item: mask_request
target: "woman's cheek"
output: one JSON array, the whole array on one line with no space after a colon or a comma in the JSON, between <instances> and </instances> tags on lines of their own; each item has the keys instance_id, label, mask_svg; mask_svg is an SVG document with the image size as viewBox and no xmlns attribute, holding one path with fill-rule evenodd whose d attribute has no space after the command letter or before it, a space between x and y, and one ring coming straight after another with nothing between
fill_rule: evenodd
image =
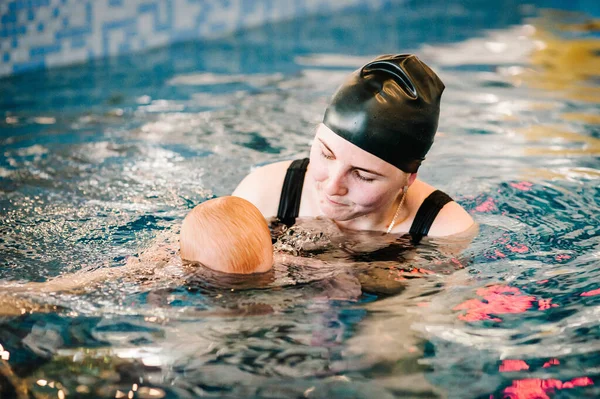
<instances>
[{"instance_id":1,"label":"woman's cheek","mask_svg":"<svg viewBox=\"0 0 600 399\"><path fill-rule=\"evenodd\" d=\"M354 194L352 200L355 204L359 205L366 210L370 210L379 208L384 202L383 197L384 192L373 187L355 187Z\"/></svg>"},{"instance_id":2,"label":"woman's cheek","mask_svg":"<svg viewBox=\"0 0 600 399\"><path fill-rule=\"evenodd\" d=\"M314 179L315 180L321 182L326 180L328 175L328 170L322 159L319 159L320 157L313 156L312 152L311 154L310 161L310 165L311 173Z\"/></svg>"}]
</instances>

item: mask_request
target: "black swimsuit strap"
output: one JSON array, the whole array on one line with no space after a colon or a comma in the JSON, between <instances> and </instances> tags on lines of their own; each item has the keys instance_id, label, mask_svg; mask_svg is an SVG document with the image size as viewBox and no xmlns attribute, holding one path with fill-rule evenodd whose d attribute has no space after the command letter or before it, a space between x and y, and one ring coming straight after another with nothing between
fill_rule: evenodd
<instances>
[{"instance_id":1,"label":"black swimsuit strap","mask_svg":"<svg viewBox=\"0 0 600 399\"><path fill-rule=\"evenodd\" d=\"M309 158L304 158L306 159L295 160L291 163L287 170L281 193L277 216L281 222L289 226L293 225L299 213L300 205L305 174L309 163Z\"/></svg>"},{"instance_id":2,"label":"black swimsuit strap","mask_svg":"<svg viewBox=\"0 0 600 399\"><path fill-rule=\"evenodd\" d=\"M418 210L409 232L412 237L413 242L417 243L425 236L427 236L428 232L440 210L448 203L454 201L451 197L439 190L436 190L429 195L422 203Z\"/></svg>"}]
</instances>

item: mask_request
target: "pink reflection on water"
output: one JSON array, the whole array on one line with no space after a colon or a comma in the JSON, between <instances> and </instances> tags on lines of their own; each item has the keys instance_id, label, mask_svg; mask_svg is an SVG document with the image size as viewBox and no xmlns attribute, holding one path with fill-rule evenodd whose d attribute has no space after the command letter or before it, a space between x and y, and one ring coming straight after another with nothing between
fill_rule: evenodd
<instances>
[{"instance_id":1,"label":"pink reflection on water","mask_svg":"<svg viewBox=\"0 0 600 399\"><path fill-rule=\"evenodd\" d=\"M538 300L538 306L539 310L546 310L554 307L558 307L558 305L556 304L551 304L552 299L551 298L549 299L542 299Z\"/></svg>"},{"instance_id":2,"label":"pink reflection on water","mask_svg":"<svg viewBox=\"0 0 600 399\"><path fill-rule=\"evenodd\" d=\"M506 388L503 392L503 399L550 399L547 393L554 393L555 390L568 389L586 386L593 385L593 381L588 377L579 377L566 382L555 379L542 379L536 378L516 380L513 381L511 386Z\"/></svg>"},{"instance_id":3,"label":"pink reflection on water","mask_svg":"<svg viewBox=\"0 0 600 399\"><path fill-rule=\"evenodd\" d=\"M525 181L521 181L523 182L514 183L510 183L510 186L519 190L524 191L529 191L533 185L532 183Z\"/></svg>"},{"instance_id":4,"label":"pink reflection on water","mask_svg":"<svg viewBox=\"0 0 600 399\"><path fill-rule=\"evenodd\" d=\"M458 316L461 320L470 322L474 321L487 320L502 322L501 318L491 316L494 315L516 313L521 313L531 308L536 298L533 296L523 295L518 288L500 285L495 285L479 289L475 292L483 299L474 299L468 300L454 307L453 310L466 310L466 313Z\"/></svg>"},{"instance_id":5,"label":"pink reflection on water","mask_svg":"<svg viewBox=\"0 0 600 399\"><path fill-rule=\"evenodd\" d=\"M592 296L600 295L600 288L598 289L597 289L585 292L580 295L581 296L587 297Z\"/></svg>"},{"instance_id":6,"label":"pink reflection on water","mask_svg":"<svg viewBox=\"0 0 600 399\"><path fill-rule=\"evenodd\" d=\"M543 368L548 368L554 365L559 365L560 363L560 361L558 359L554 358L552 359L551 359L545 363L544 362Z\"/></svg>"},{"instance_id":7,"label":"pink reflection on water","mask_svg":"<svg viewBox=\"0 0 600 399\"><path fill-rule=\"evenodd\" d=\"M512 245L510 244L506 244L506 248L512 252L517 253L525 253L529 251L529 249L526 245L520 244L516 244Z\"/></svg>"},{"instance_id":8,"label":"pink reflection on water","mask_svg":"<svg viewBox=\"0 0 600 399\"><path fill-rule=\"evenodd\" d=\"M490 212L496 209L495 202L493 198L489 197L488 198L474 209L478 212Z\"/></svg>"},{"instance_id":9,"label":"pink reflection on water","mask_svg":"<svg viewBox=\"0 0 600 399\"><path fill-rule=\"evenodd\" d=\"M548 393L553 393L557 390L589 386L595 384L591 378L585 376L583 377L577 377L565 382L557 379L548 379L530 378L513 380L512 385L504 389L502 399L550 399ZM524 360L512 359L510 360L504 360L498 369L502 372L512 372L524 370L529 370L529 366ZM559 365L560 361L556 357L546 362L543 366L545 368L555 365ZM490 399L494 399L494 395L489 395Z\"/></svg>"},{"instance_id":10,"label":"pink reflection on water","mask_svg":"<svg viewBox=\"0 0 600 399\"><path fill-rule=\"evenodd\" d=\"M508 372L524 370L528 370L529 366L525 361L516 359L507 359L502 361L502 363L499 367L499 371L502 372Z\"/></svg>"}]
</instances>

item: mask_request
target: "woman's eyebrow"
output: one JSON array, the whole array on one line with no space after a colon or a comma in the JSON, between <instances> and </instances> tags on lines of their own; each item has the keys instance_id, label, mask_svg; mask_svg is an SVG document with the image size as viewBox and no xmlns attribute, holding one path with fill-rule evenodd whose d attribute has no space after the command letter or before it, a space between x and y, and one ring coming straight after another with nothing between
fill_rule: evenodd
<instances>
[{"instance_id":1,"label":"woman's eyebrow","mask_svg":"<svg viewBox=\"0 0 600 399\"><path fill-rule=\"evenodd\" d=\"M352 168L358 170L378 176L383 177L385 177L386 176L381 174L365 168L354 166L352 166ZM330 152L335 155L335 154L324 141L320 138L318 138L318 139L325 148Z\"/></svg>"},{"instance_id":2,"label":"woman's eyebrow","mask_svg":"<svg viewBox=\"0 0 600 399\"><path fill-rule=\"evenodd\" d=\"M321 138L318 138L318 139L321 143L322 145L326 147L327 150L333 154L334 154L332 150L329 147Z\"/></svg>"}]
</instances>

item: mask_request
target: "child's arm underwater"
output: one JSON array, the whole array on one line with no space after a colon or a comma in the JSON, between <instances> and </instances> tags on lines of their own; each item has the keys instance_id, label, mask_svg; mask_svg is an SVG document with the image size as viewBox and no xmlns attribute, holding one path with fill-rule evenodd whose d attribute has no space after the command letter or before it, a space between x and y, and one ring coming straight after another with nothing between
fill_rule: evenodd
<instances>
[{"instance_id":1,"label":"child's arm underwater","mask_svg":"<svg viewBox=\"0 0 600 399\"><path fill-rule=\"evenodd\" d=\"M6 292L78 292L96 288L98 284L108 281L115 281L121 279L125 279L141 283L145 281L171 277L174 273L170 265L179 270L180 264L176 255L178 244L165 240L161 241L139 255L129 257L125 265L117 267L102 267L97 269L85 268L73 273L66 273L50 279L45 282L13 283L2 284L2 289Z\"/></svg>"}]
</instances>

